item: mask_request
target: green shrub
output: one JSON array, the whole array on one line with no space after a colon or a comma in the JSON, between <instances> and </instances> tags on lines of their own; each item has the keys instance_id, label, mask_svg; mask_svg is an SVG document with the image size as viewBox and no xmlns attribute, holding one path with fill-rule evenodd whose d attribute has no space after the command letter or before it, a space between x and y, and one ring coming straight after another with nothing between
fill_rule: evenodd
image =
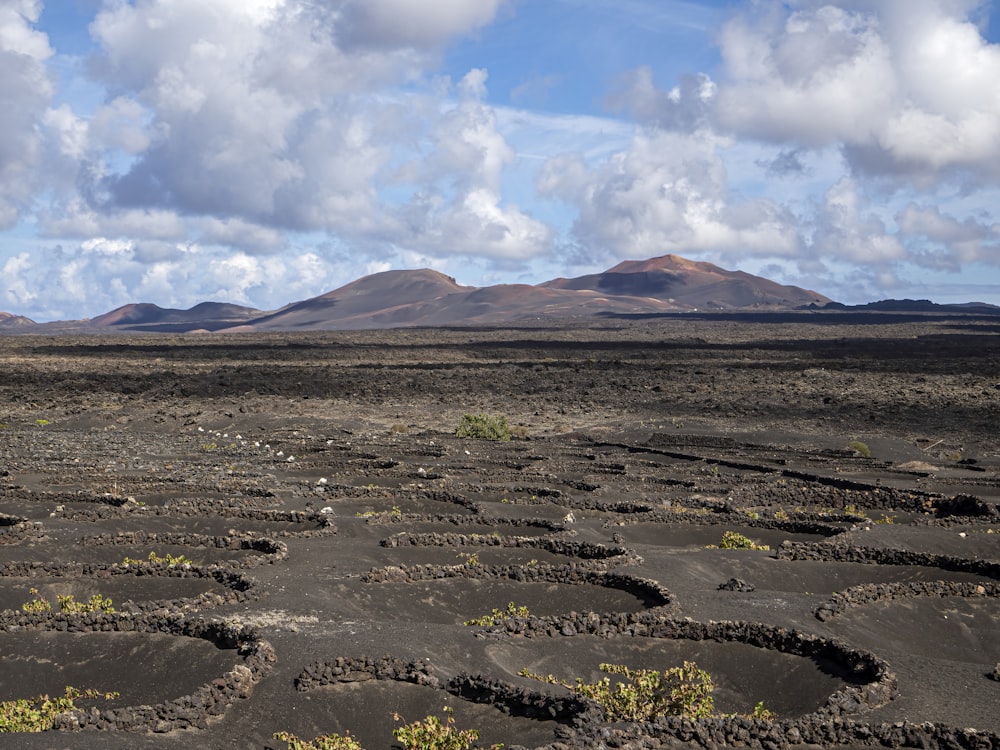
<instances>
[{"instance_id":1,"label":"green shrub","mask_svg":"<svg viewBox=\"0 0 1000 750\"><path fill-rule=\"evenodd\" d=\"M468 750L479 739L480 733L475 729L457 730L453 716L453 709L444 706L445 720L433 715L428 716L423 720L404 725L393 730L392 734L405 750ZM288 732L278 732L273 735L274 739L286 742L289 750L363 750L362 746L348 733L344 736L336 734L322 735L311 741L305 741ZM399 714L392 715L396 721L403 721ZM502 745L493 745L490 750L499 750Z\"/></svg>"},{"instance_id":2,"label":"green shrub","mask_svg":"<svg viewBox=\"0 0 1000 750\"><path fill-rule=\"evenodd\" d=\"M468 750L480 737L479 731L475 729L458 730L455 725L453 709L444 706L445 720L433 715L428 716L422 721L418 721L393 729L393 735L402 745L405 750ZM398 722L402 720L398 714L393 715Z\"/></svg>"},{"instance_id":3,"label":"green shrub","mask_svg":"<svg viewBox=\"0 0 1000 750\"><path fill-rule=\"evenodd\" d=\"M77 602L73 594L68 595L57 595L59 610L66 613L85 613L101 611L111 613L115 612L112 600L97 594L92 595L87 601ZM47 600L40 598L38 589L32 587L29 591L35 598L21 605L23 611L30 613L44 613L53 610L51 605Z\"/></svg>"},{"instance_id":4,"label":"green shrub","mask_svg":"<svg viewBox=\"0 0 1000 750\"><path fill-rule=\"evenodd\" d=\"M761 550L770 550L769 545L759 544L748 537L735 531L726 531L723 535L722 540L718 546L720 549L738 549Z\"/></svg>"},{"instance_id":5,"label":"green shrub","mask_svg":"<svg viewBox=\"0 0 1000 750\"><path fill-rule=\"evenodd\" d=\"M46 600L39 596L39 592L37 588L32 588L28 591L35 598L21 605L22 611L29 613L43 613L51 611L52 605Z\"/></svg>"},{"instance_id":6,"label":"green shrub","mask_svg":"<svg viewBox=\"0 0 1000 750\"><path fill-rule=\"evenodd\" d=\"M125 557L122 563L126 567L130 565L159 564L166 563L168 567L184 566L188 566L192 564L190 560L183 554L175 556L169 553L162 557L151 551L146 560L136 559Z\"/></svg>"},{"instance_id":7,"label":"green shrub","mask_svg":"<svg viewBox=\"0 0 1000 750\"><path fill-rule=\"evenodd\" d=\"M111 598L105 598L98 594L92 595L89 600L82 602L77 602L72 594L68 595L58 595L58 599L60 611L70 613L84 613L101 611L111 613L115 612Z\"/></svg>"},{"instance_id":8,"label":"green shrub","mask_svg":"<svg viewBox=\"0 0 1000 750\"><path fill-rule=\"evenodd\" d=\"M633 670L623 665L599 664L600 671L621 676L622 680L613 683L609 676L588 684L579 677L573 684L558 679L551 675L541 676L522 668L519 675L551 684L560 685L579 695L595 701L603 707L605 721L651 721L664 716L678 716L691 719L710 718L714 716L714 682L710 674L692 662L685 661L683 665L663 671L643 669ZM776 715L764 707L763 702L758 702L751 714L723 714L728 717L743 716L754 719L773 721Z\"/></svg>"},{"instance_id":9,"label":"green shrub","mask_svg":"<svg viewBox=\"0 0 1000 750\"><path fill-rule=\"evenodd\" d=\"M574 684L559 680L552 675L544 676L533 674L526 669L520 670L519 675L551 684L558 684L584 697L594 700L604 708L606 721L651 721L662 716L681 716L689 718L708 718L714 713L714 683L710 675L692 662L685 661L681 666L662 671L643 669L633 670L623 665L599 664L600 671L623 676L623 680L614 682L608 676L589 684L579 677Z\"/></svg>"},{"instance_id":10,"label":"green shrub","mask_svg":"<svg viewBox=\"0 0 1000 750\"><path fill-rule=\"evenodd\" d=\"M871 450L865 443L857 440L854 440L848 443L848 448L866 458L871 458Z\"/></svg>"},{"instance_id":11,"label":"green shrub","mask_svg":"<svg viewBox=\"0 0 1000 750\"><path fill-rule=\"evenodd\" d=\"M79 690L67 685L62 696L54 698L44 695L33 698L0 702L0 733L15 732L40 732L52 729L56 716L76 709L75 700L100 698L110 700L120 696L117 692L101 692L93 689Z\"/></svg>"},{"instance_id":12,"label":"green shrub","mask_svg":"<svg viewBox=\"0 0 1000 750\"><path fill-rule=\"evenodd\" d=\"M492 627L507 617L526 617L530 616L530 612L526 606L517 606L513 602L509 602L505 611L494 607L491 614L465 621L463 624L467 626Z\"/></svg>"},{"instance_id":13,"label":"green shrub","mask_svg":"<svg viewBox=\"0 0 1000 750\"><path fill-rule=\"evenodd\" d=\"M286 742L289 750L363 750L362 746L348 734L344 736L337 734L324 735L318 736L312 741L303 740L288 732L278 732L273 735L274 739Z\"/></svg>"},{"instance_id":14,"label":"green shrub","mask_svg":"<svg viewBox=\"0 0 1000 750\"><path fill-rule=\"evenodd\" d=\"M455 436L500 441L509 441L511 437L511 430L505 417L493 417L483 414L465 414L455 432Z\"/></svg>"}]
</instances>

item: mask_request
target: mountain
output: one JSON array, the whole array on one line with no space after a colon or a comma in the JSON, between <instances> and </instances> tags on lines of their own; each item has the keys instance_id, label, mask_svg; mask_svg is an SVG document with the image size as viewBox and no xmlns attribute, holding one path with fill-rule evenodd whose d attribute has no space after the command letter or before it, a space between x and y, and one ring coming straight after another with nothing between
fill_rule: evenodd
<instances>
[{"instance_id":1,"label":"mountain","mask_svg":"<svg viewBox=\"0 0 1000 750\"><path fill-rule=\"evenodd\" d=\"M412 271L392 271L366 277L324 295L291 305L284 309L243 326L240 330L347 329L461 325L465 324L492 325L534 318L567 318L604 312L623 313L663 312L679 309L670 304L624 296L610 296L589 290L569 291L522 284L503 284L480 288L460 286L452 278L428 269Z\"/></svg>"},{"instance_id":2,"label":"mountain","mask_svg":"<svg viewBox=\"0 0 1000 750\"><path fill-rule=\"evenodd\" d=\"M767 310L821 309L832 302L821 294L738 271L728 271L709 263L690 261L672 254L647 260L623 262L604 272L569 279L559 278L538 285L502 284L479 288L459 285L453 278L429 269L388 271L369 275L322 295L267 312L231 304L205 302L186 310L166 309L150 303L129 304L89 320L46 323L31 329L40 333L61 333L107 331L161 332L224 331L232 332L361 329L423 326L504 325L519 321L585 318L600 315L645 315L700 310L758 311Z\"/></svg>"},{"instance_id":3,"label":"mountain","mask_svg":"<svg viewBox=\"0 0 1000 750\"><path fill-rule=\"evenodd\" d=\"M477 288L458 285L453 278L429 269L408 271L388 271L367 276L325 294L290 305L274 313L252 320L247 330L272 330L337 328L342 329L391 327L414 325L420 309L452 295L466 293Z\"/></svg>"},{"instance_id":4,"label":"mountain","mask_svg":"<svg viewBox=\"0 0 1000 750\"><path fill-rule=\"evenodd\" d=\"M450 277L428 269L384 272L368 276L315 298L299 302L242 326L237 330L361 329L411 326L498 325L520 320L569 318L602 314L650 314L698 309L790 309L810 305L824 305L831 301L821 294L791 286L786 286L743 272L726 271L710 263L695 262L669 255L644 261L626 261L605 272L571 279L557 279L537 285L503 284L480 288L460 286Z\"/></svg>"},{"instance_id":5,"label":"mountain","mask_svg":"<svg viewBox=\"0 0 1000 750\"><path fill-rule=\"evenodd\" d=\"M657 299L670 302L682 308L738 309L743 308L793 308L812 304L821 305L831 302L828 298L816 292L778 283L740 271L728 271L706 262L694 262L672 254L643 261L625 261L604 272L570 279L557 279L540 285L546 288L574 290L590 290L604 293Z\"/></svg>"},{"instance_id":6,"label":"mountain","mask_svg":"<svg viewBox=\"0 0 1000 750\"><path fill-rule=\"evenodd\" d=\"M164 308L148 303L128 304L85 322L85 326L91 328L117 328L139 331L183 332L194 330L217 330L234 326L257 318L263 315L262 311L233 304L212 302L202 302L187 310Z\"/></svg>"},{"instance_id":7,"label":"mountain","mask_svg":"<svg viewBox=\"0 0 1000 750\"><path fill-rule=\"evenodd\" d=\"M29 318L5 312L0 312L0 328L7 329L21 329L37 325L34 321Z\"/></svg>"}]
</instances>

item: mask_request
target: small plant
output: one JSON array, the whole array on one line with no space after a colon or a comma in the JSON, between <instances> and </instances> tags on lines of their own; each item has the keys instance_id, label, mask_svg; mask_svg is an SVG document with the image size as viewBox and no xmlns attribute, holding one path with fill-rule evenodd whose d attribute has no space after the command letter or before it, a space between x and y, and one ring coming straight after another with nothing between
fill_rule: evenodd
<instances>
[{"instance_id":1,"label":"small plant","mask_svg":"<svg viewBox=\"0 0 1000 750\"><path fill-rule=\"evenodd\" d=\"M579 677L574 684L559 680L552 675L540 676L522 668L519 675L547 683L560 685L603 706L606 721L651 721L662 716L683 716L689 718L708 718L714 713L714 683L710 675L692 662L685 661L681 666L662 671L643 669L633 670L623 665L601 664L598 669L608 674L622 675L623 680L614 682L607 676L589 684Z\"/></svg>"},{"instance_id":2,"label":"small plant","mask_svg":"<svg viewBox=\"0 0 1000 750\"><path fill-rule=\"evenodd\" d=\"M390 428L390 434L396 435L397 434L404 434L408 433L409 429L407 425L402 423L393 424Z\"/></svg>"},{"instance_id":3,"label":"small plant","mask_svg":"<svg viewBox=\"0 0 1000 750\"><path fill-rule=\"evenodd\" d=\"M477 618L467 620L463 624L467 626L490 627L494 626L507 617L526 617L530 616L529 609L525 606L518 606L513 602L509 602L505 611L494 608L490 614Z\"/></svg>"},{"instance_id":4,"label":"small plant","mask_svg":"<svg viewBox=\"0 0 1000 750\"><path fill-rule=\"evenodd\" d=\"M92 689L80 690L67 685L61 697L50 698L47 694L28 699L20 699L0 702L0 733L17 732L43 732L53 728L55 718L59 715L77 709L75 702L79 699L93 699L98 698L110 700L120 697L118 692L103 692Z\"/></svg>"},{"instance_id":5,"label":"small plant","mask_svg":"<svg viewBox=\"0 0 1000 750\"><path fill-rule=\"evenodd\" d=\"M494 417L484 414L465 414L455 432L456 436L461 437L483 439L497 441L509 441L511 437L510 427L505 417Z\"/></svg>"},{"instance_id":6,"label":"small plant","mask_svg":"<svg viewBox=\"0 0 1000 750\"><path fill-rule=\"evenodd\" d=\"M459 553L458 557L463 559L463 564L468 567L475 567L481 564L480 563L478 553L464 554L466 553Z\"/></svg>"},{"instance_id":7,"label":"small plant","mask_svg":"<svg viewBox=\"0 0 1000 750\"><path fill-rule=\"evenodd\" d=\"M380 518L393 518L397 519L402 517L402 511L399 506L393 505L390 511L371 511L359 512L354 515L359 518L371 519Z\"/></svg>"},{"instance_id":8,"label":"small plant","mask_svg":"<svg viewBox=\"0 0 1000 750\"><path fill-rule=\"evenodd\" d=\"M274 734L273 738L287 743L288 750L363 750L362 746L348 734L344 735L334 734L318 736L311 741L303 740L288 732L279 732Z\"/></svg>"},{"instance_id":9,"label":"small plant","mask_svg":"<svg viewBox=\"0 0 1000 750\"><path fill-rule=\"evenodd\" d=\"M874 520L874 524L886 525L890 525L895 523L895 516L884 514L879 518Z\"/></svg>"},{"instance_id":10,"label":"small plant","mask_svg":"<svg viewBox=\"0 0 1000 750\"><path fill-rule=\"evenodd\" d=\"M24 603L21 607L22 611L29 613L43 613L51 611L52 607L48 601L40 597L39 592L37 588L32 588L28 591L34 598L28 602Z\"/></svg>"},{"instance_id":11,"label":"small plant","mask_svg":"<svg viewBox=\"0 0 1000 750\"><path fill-rule=\"evenodd\" d=\"M46 419L42 418L40 419L36 419L35 421L36 425L43 426L49 425L50 421Z\"/></svg>"},{"instance_id":12,"label":"small plant","mask_svg":"<svg viewBox=\"0 0 1000 750\"><path fill-rule=\"evenodd\" d=\"M97 594L92 595L87 601L77 602L73 594L67 595L57 595L59 611L66 613L77 614L101 611L111 613L115 612L112 600ZM21 608L23 612L34 613L43 613L52 611L52 605L40 596L37 588L31 588L29 591L35 598L23 604Z\"/></svg>"},{"instance_id":13,"label":"small plant","mask_svg":"<svg viewBox=\"0 0 1000 750\"><path fill-rule=\"evenodd\" d=\"M853 440L848 443L848 448L866 458L871 458L871 451L867 444L858 440Z\"/></svg>"},{"instance_id":14,"label":"small plant","mask_svg":"<svg viewBox=\"0 0 1000 750\"><path fill-rule=\"evenodd\" d=\"M845 514L861 518L866 518L868 517L864 510L855 505L856 504L851 503L844 506L843 510Z\"/></svg>"},{"instance_id":15,"label":"small plant","mask_svg":"<svg viewBox=\"0 0 1000 750\"><path fill-rule=\"evenodd\" d=\"M169 553L162 557L151 551L146 560L136 559L125 557L122 563L123 566L151 564L165 564L169 567L185 566L189 566L193 563L183 554L175 556Z\"/></svg>"},{"instance_id":16,"label":"small plant","mask_svg":"<svg viewBox=\"0 0 1000 750\"><path fill-rule=\"evenodd\" d=\"M60 611L68 613L75 613L104 612L111 613L115 612L111 598L105 598L98 594L92 595L89 600L82 602L77 602L72 594L68 595L58 595L58 600Z\"/></svg>"},{"instance_id":17,"label":"small plant","mask_svg":"<svg viewBox=\"0 0 1000 750\"><path fill-rule=\"evenodd\" d=\"M785 521L790 519L789 513L783 509L780 508L773 513L773 518L776 520Z\"/></svg>"},{"instance_id":18,"label":"small plant","mask_svg":"<svg viewBox=\"0 0 1000 750\"><path fill-rule=\"evenodd\" d=\"M735 531L725 531L718 548L723 549L769 550L770 546L757 543L748 537Z\"/></svg>"},{"instance_id":19,"label":"small plant","mask_svg":"<svg viewBox=\"0 0 1000 750\"><path fill-rule=\"evenodd\" d=\"M404 725L393 730L393 735L402 745L405 750L468 750L480 738L480 732L475 729L457 730L451 707L444 707L445 718L443 722L438 716L430 715L423 720ZM395 721L404 721L398 714L394 714ZM494 744L493 749L497 750L500 746Z\"/></svg>"},{"instance_id":20,"label":"small plant","mask_svg":"<svg viewBox=\"0 0 1000 750\"><path fill-rule=\"evenodd\" d=\"M752 718L769 721L773 721L777 718L775 712L765 708L763 701L759 701L755 706L753 712L749 715Z\"/></svg>"},{"instance_id":21,"label":"small plant","mask_svg":"<svg viewBox=\"0 0 1000 750\"><path fill-rule=\"evenodd\" d=\"M529 437L529 433L528 428L520 425L515 425L510 427L510 432L511 436L520 439L526 439Z\"/></svg>"}]
</instances>

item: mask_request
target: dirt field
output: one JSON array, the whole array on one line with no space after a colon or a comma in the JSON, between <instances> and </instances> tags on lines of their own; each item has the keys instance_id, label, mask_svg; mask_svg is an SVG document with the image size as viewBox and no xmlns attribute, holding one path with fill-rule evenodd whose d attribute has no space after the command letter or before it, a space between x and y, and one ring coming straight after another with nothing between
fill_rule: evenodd
<instances>
[{"instance_id":1,"label":"dirt field","mask_svg":"<svg viewBox=\"0 0 1000 750\"><path fill-rule=\"evenodd\" d=\"M679 317L498 330L407 330L314 334L0 338L0 701L62 691L64 685L120 692L118 699L86 701L49 733L4 735L4 748L285 748L272 734L285 730L304 738L349 730L368 750L393 747L392 729L452 706L458 726L480 728L483 742L528 747L1000 747L1000 323L986 318L835 314ZM524 668L566 680L599 678L601 663L665 669L693 660L715 680L716 719L608 723L598 707L517 673ZM506 416L516 435L509 443L456 437L453 431L467 412ZM112 598L115 613L59 614L59 596ZM462 625L511 602L530 611L484 627ZM725 531L737 532L770 549L719 549ZM48 600L56 612L28 614L20 606L35 598ZM773 722L745 718L759 701L778 716Z\"/></svg>"}]
</instances>

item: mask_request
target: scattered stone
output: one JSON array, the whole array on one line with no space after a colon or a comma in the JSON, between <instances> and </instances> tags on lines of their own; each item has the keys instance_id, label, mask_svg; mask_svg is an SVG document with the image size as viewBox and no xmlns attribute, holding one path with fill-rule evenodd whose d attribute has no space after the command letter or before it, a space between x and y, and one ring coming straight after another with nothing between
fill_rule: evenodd
<instances>
[{"instance_id":1,"label":"scattered stone","mask_svg":"<svg viewBox=\"0 0 1000 750\"><path fill-rule=\"evenodd\" d=\"M755 586L741 579L734 577L719 585L717 590L724 590L749 593L755 591Z\"/></svg>"}]
</instances>

